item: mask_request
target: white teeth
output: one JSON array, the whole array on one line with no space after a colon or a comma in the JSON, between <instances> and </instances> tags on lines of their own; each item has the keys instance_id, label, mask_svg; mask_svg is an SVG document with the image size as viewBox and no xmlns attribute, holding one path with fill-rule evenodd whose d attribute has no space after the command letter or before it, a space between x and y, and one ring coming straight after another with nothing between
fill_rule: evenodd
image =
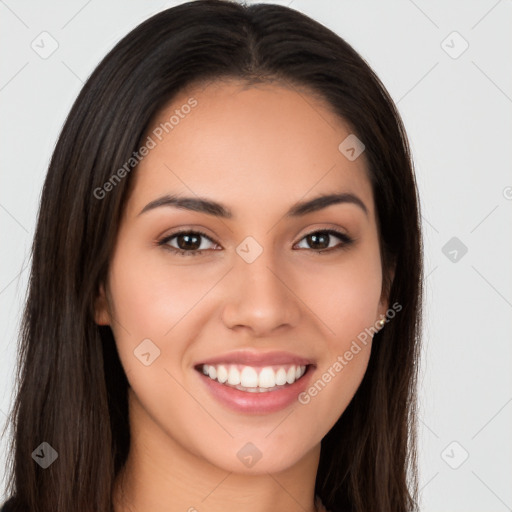
<instances>
[{"instance_id":1,"label":"white teeth","mask_svg":"<svg viewBox=\"0 0 512 512\"><path fill-rule=\"evenodd\" d=\"M228 384L235 385L241 384L240 383L240 373L236 367L234 366L230 366L228 373Z\"/></svg>"},{"instance_id":2,"label":"white teeth","mask_svg":"<svg viewBox=\"0 0 512 512\"><path fill-rule=\"evenodd\" d=\"M282 368L280 368L276 373L275 380L275 384L278 385L282 385L286 384L286 378L287 374L285 370Z\"/></svg>"},{"instance_id":3,"label":"white teeth","mask_svg":"<svg viewBox=\"0 0 512 512\"><path fill-rule=\"evenodd\" d=\"M261 371L259 377L259 386L265 388L270 388L275 387L276 383L275 372L271 367L264 367Z\"/></svg>"},{"instance_id":4,"label":"white teeth","mask_svg":"<svg viewBox=\"0 0 512 512\"><path fill-rule=\"evenodd\" d=\"M245 366L240 375L240 382L241 386L246 387L258 387L258 375L255 369L251 367Z\"/></svg>"},{"instance_id":5,"label":"white teeth","mask_svg":"<svg viewBox=\"0 0 512 512\"><path fill-rule=\"evenodd\" d=\"M306 370L306 366L291 365L259 368L255 368L250 366L234 365L202 365L202 371L206 376L223 384L225 383L245 391L258 392L273 390L288 384L292 384L297 380L303 376Z\"/></svg>"},{"instance_id":6,"label":"white teeth","mask_svg":"<svg viewBox=\"0 0 512 512\"><path fill-rule=\"evenodd\" d=\"M217 380L221 383L223 383L227 381L228 379L228 372L225 366L223 365L219 365L217 368Z\"/></svg>"}]
</instances>

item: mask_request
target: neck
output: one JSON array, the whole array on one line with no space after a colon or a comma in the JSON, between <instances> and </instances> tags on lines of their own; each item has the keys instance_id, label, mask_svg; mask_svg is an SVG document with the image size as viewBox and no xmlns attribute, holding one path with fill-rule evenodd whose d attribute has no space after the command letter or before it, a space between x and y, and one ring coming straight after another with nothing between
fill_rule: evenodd
<instances>
[{"instance_id":1,"label":"neck","mask_svg":"<svg viewBox=\"0 0 512 512\"><path fill-rule=\"evenodd\" d=\"M286 470L274 473L267 472L246 474L227 471L212 464L204 458L189 451L160 428L142 408L129 390L131 435L130 450L126 464L116 479L113 497L115 512L141 512L149 510L153 512L199 512L205 510L209 512L224 512L228 510L243 510L247 512L315 512L314 497L315 483L320 453L320 445L316 446L301 459Z\"/></svg>"}]
</instances>

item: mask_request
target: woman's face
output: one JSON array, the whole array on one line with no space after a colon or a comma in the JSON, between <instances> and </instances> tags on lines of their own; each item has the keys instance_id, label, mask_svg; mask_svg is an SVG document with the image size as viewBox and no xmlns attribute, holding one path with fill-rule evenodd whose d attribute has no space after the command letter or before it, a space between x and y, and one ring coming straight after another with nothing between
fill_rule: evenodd
<instances>
[{"instance_id":1,"label":"woman's face","mask_svg":"<svg viewBox=\"0 0 512 512\"><path fill-rule=\"evenodd\" d=\"M156 444L162 456L181 451L228 471L260 473L280 471L319 451L319 443L350 403L367 369L375 323L386 314L387 303L381 295L382 275L375 207L364 156L347 126L314 96L276 85L263 85L244 89L239 82L225 81L184 92L159 114L144 141L149 151L134 172L134 185L124 212L106 283L108 301L98 300L96 322L110 325L128 381L132 427ZM344 193L339 202L298 207L321 196ZM184 201L179 208L170 198Z\"/></svg>"}]
</instances>

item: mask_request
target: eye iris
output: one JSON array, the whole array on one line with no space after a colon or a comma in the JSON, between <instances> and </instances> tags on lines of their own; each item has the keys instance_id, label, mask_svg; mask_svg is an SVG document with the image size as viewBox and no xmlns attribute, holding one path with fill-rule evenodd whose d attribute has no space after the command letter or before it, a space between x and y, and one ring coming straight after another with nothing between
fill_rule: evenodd
<instances>
[{"instance_id":1,"label":"eye iris","mask_svg":"<svg viewBox=\"0 0 512 512\"><path fill-rule=\"evenodd\" d=\"M320 247L321 248L328 248L329 244L328 240L329 236L328 234L319 234L321 235L315 234L312 234L308 235L308 242L313 242L313 245L315 245L315 242L319 242L317 241L323 239L324 243L322 244L323 243L319 244L324 246ZM317 248L318 248L318 244L317 243Z\"/></svg>"},{"instance_id":2,"label":"eye iris","mask_svg":"<svg viewBox=\"0 0 512 512\"><path fill-rule=\"evenodd\" d=\"M181 234L176 237L178 238L177 239L178 245L180 249L198 249L200 246L200 236L195 234ZM190 240L195 238L196 242L192 243L192 247L190 246ZM179 241L184 240L185 239L186 243L184 246L184 244Z\"/></svg>"}]
</instances>

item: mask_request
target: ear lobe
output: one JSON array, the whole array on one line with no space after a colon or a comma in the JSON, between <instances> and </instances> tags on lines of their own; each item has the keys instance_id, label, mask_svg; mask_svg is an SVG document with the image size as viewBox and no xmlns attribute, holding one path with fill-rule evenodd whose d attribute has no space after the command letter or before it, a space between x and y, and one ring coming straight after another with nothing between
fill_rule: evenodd
<instances>
[{"instance_id":1,"label":"ear lobe","mask_svg":"<svg viewBox=\"0 0 512 512\"><path fill-rule=\"evenodd\" d=\"M94 309L95 311L95 321L97 325L110 325L110 315L105 291L103 283L101 283L99 289L98 295L95 299Z\"/></svg>"},{"instance_id":2,"label":"ear lobe","mask_svg":"<svg viewBox=\"0 0 512 512\"><path fill-rule=\"evenodd\" d=\"M387 314L389 307L389 303L386 299L385 301L381 301L379 304L379 315L377 319L378 320L385 319L387 318Z\"/></svg>"},{"instance_id":3,"label":"ear lobe","mask_svg":"<svg viewBox=\"0 0 512 512\"><path fill-rule=\"evenodd\" d=\"M396 266L393 262L393 265L387 269L387 272L389 287L387 290L383 283L383 287L379 304L379 313L381 316L385 316L389 308L389 297L391 288L394 280L395 274L395 270Z\"/></svg>"}]
</instances>

